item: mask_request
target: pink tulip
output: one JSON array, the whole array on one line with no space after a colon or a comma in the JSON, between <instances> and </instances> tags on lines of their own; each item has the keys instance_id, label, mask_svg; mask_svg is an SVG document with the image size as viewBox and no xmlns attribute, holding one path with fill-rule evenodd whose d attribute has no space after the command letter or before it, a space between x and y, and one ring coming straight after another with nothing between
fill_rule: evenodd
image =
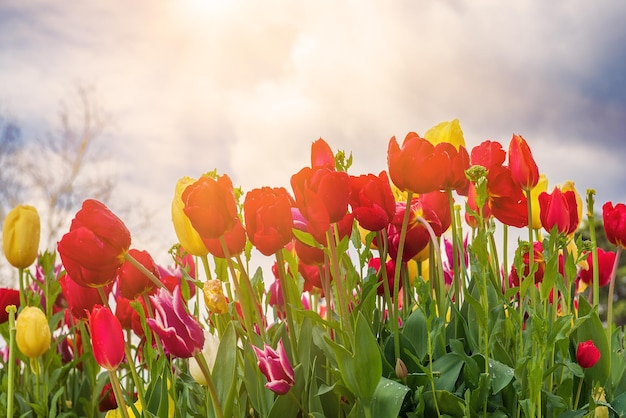
<instances>
[{"instance_id":1,"label":"pink tulip","mask_svg":"<svg viewBox=\"0 0 626 418\"><path fill-rule=\"evenodd\" d=\"M171 295L167 289L160 288L155 295L149 296L155 308L155 318L148 318L146 321L149 326L159 337L165 349L170 355L180 358L186 358L193 357L201 351L204 345L204 333L201 327L192 315L188 313L185 308L183 299L180 292L180 287L177 286Z\"/></svg>"},{"instance_id":2,"label":"pink tulip","mask_svg":"<svg viewBox=\"0 0 626 418\"><path fill-rule=\"evenodd\" d=\"M120 323L116 316L114 316L110 309L96 304L88 315L89 327L94 358L99 365L108 370L115 370L123 360L125 355L124 346L124 334Z\"/></svg>"},{"instance_id":3,"label":"pink tulip","mask_svg":"<svg viewBox=\"0 0 626 418\"><path fill-rule=\"evenodd\" d=\"M258 361L258 365L261 371L266 377L268 382L265 386L277 394L282 395L286 394L295 383L293 369L290 363L281 340L278 344L277 350L272 349L269 345L265 344L263 351L254 345L253 348L257 356Z\"/></svg>"}]
</instances>

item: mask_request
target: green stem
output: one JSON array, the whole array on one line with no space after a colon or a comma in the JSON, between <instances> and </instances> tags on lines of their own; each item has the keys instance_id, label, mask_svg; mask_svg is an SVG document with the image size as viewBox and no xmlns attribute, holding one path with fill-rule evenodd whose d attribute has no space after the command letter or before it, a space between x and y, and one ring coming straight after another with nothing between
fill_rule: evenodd
<instances>
[{"instance_id":1,"label":"green stem","mask_svg":"<svg viewBox=\"0 0 626 418\"><path fill-rule=\"evenodd\" d=\"M26 304L26 294L25 292L26 288L24 280L24 268L19 268L18 271L19 282L20 292L19 291L20 299L20 306L25 308Z\"/></svg>"},{"instance_id":2,"label":"green stem","mask_svg":"<svg viewBox=\"0 0 626 418\"><path fill-rule=\"evenodd\" d=\"M16 345L15 340L16 336L15 317L17 310L15 305L10 305L5 308L9 318L9 348L8 371L8 380L7 403L7 417L12 418L14 410L13 403L14 403L15 365L15 359Z\"/></svg>"},{"instance_id":3,"label":"green stem","mask_svg":"<svg viewBox=\"0 0 626 418\"><path fill-rule=\"evenodd\" d=\"M202 351L194 356L206 380L208 389L210 394L213 401L214 408L216 412L218 418L223 418L223 412L216 390L214 385L212 381L211 372L209 368L205 358Z\"/></svg>"},{"instance_id":4,"label":"green stem","mask_svg":"<svg viewBox=\"0 0 626 418\"><path fill-rule=\"evenodd\" d=\"M414 192L408 191L407 196L405 211L401 228L395 266L393 289L393 300L395 301L394 306L393 315L391 318L391 322L394 338L394 353L396 361L400 356L400 333L398 321L399 319L399 304L397 303L399 291L399 283L402 264L402 257L406 235L408 227L409 214L411 209L411 205L413 193Z\"/></svg>"},{"instance_id":5,"label":"green stem","mask_svg":"<svg viewBox=\"0 0 626 418\"><path fill-rule=\"evenodd\" d=\"M200 258L202 262L207 280L212 280L212 276L208 260L208 256L205 254L206 255L202 255Z\"/></svg>"},{"instance_id":6,"label":"green stem","mask_svg":"<svg viewBox=\"0 0 626 418\"><path fill-rule=\"evenodd\" d=\"M609 284L607 306L607 338L609 346L608 353L611 353L611 346L613 323L613 306L614 288L616 277L618 267L622 251L622 247L618 246L617 248L615 260L613 265Z\"/></svg>"},{"instance_id":7,"label":"green stem","mask_svg":"<svg viewBox=\"0 0 626 418\"><path fill-rule=\"evenodd\" d=\"M596 235L595 226L594 200L595 190L591 189L587 189L587 214L590 238L592 249L593 282L593 287L592 291L593 297L593 307L599 307L599 277L598 256Z\"/></svg>"},{"instance_id":8,"label":"green stem","mask_svg":"<svg viewBox=\"0 0 626 418\"><path fill-rule=\"evenodd\" d=\"M112 387L117 401L118 409L121 413L124 418L129 418L128 412L128 408L125 402L123 394L120 383L114 370L108 370L108 372Z\"/></svg>"},{"instance_id":9,"label":"green stem","mask_svg":"<svg viewBox=\"0 0 626 418\"><path fill-rule=\"evenodd\" d=\"M341 274L339 263L339 257L337 253L337 249L335 239L333 232L333 224L331 227L326 233L326 237L329 248L330 256L330 264L332 272L333 280L336 290L342 324L341 330L347 331L351 342L353 339L353 331L350 322L347 301L349 299L349 295L345 291L343 284L343 278Z\"/></svg>"},{"instance_id":10,"label":"green stem","mask_svg":"<svg viewBox=\"0 0 626 418\"><path fill-rule=\"evenodd\" d=\"M250 336L254 333L253 322L249 316L249 312L247 304L249 298L244 298L243 295L232 259L225 240L224 235L219 238L224 255L230 272L237 297L242 305L242 312L245 329ZM258 322L260 329L264 327L262 323ZM257 308L252 308L254 313ZM252 297L252 293L248 296Z\"/></svg>"},{"instance_id":11,"label":"green stem","mask_svg":"<svg viewBox=\"0 0 626 418\"><path fill-rule=\"evenodd\" d=\"M299 363L298 357L297 338L297 332L293 318L293 312L289 296L291 293L289 288L290 284L286 276L285 267L285 262L282 251L282 249L275 253L283 298L286 317L288 328L288 334L291 344L291 351L296 364Z\"/></svg>"},{"instance_id":12,"label":"green stem","mask_svg":"<svg viewBox=\"0 0 626 418\"><path fill-rule=\"evenodd\" d=\"M454 303L457 311L459 310L460 304L460 272L461 258L463 258L464 251L463 244L457 230L455 210L454 207L454 199L452 194L452 190L447 190L451 220L452 240L452 252L453 258L452 262L453 272L453 281L452 285L454 294Z\"/></svg>"}]
</instances>

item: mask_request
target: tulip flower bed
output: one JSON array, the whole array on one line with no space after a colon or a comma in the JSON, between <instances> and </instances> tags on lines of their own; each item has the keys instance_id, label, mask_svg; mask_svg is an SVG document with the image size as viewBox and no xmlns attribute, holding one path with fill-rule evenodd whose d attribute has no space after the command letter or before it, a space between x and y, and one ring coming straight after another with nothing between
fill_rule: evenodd
<instances>
[{"instance_id":1,"label":"tulip flower bed","mask_svg":"<svg viewBox=\"0 0 626 418\"><path fill-rule=\"evenodd\" d=\"M598 249L595 242L594 191L588 191L585 206L571 183L548 190L525 139L514 134L507 149L496 141L485 141L467 152L458 120L437 125L422 136L410 132L400 145L394 136L388 143L388 170L377 174L348 174L352 157L336 152L321 138L312 144L310 165L291 176L291 189L264 187L246 192L233 187L230 177L213 172L177 181L172 206L172 220L179 242L171 247L171 266L158 266L147 252L132 248L131 234L123 222L101 202L86 199L53 253L39 254L39 216L32 206L16 206L3 223L3 248L8 261L16 268L19 287L0 290L0 329L6 344L0 370L0 411L8 417L173 417L540 417L626 416L624 330L613 324L611 303L619 254L626 243L626 205L603 203L602 221L613 250ZM607 322L599 320L600 286L609 286ZM592 240L579 238L584 205ZM511 228L524 236L513 249L506 246ZM270 259L271 272L252 267L260 256Z\"/></svg>"}]
</instances>

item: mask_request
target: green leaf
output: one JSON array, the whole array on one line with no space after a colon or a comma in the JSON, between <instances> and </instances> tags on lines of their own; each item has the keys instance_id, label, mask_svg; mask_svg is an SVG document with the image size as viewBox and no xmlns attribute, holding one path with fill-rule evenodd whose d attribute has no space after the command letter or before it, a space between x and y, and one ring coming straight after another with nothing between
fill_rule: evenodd
<instances>
[{"instance_id":1,"label":"green leaf","mask_svg":"<svg viewBox=\"0 0 626 418\"><path fill-rule=\"evenodd\" d=\"M503 389L511 382L514 377L514 369L508 366L493 359L489 359L489 370L492 380L492 391L494 395L499 393Z\"/></svg>"},{"instance_id":2,"label":"green leaf","mask_svg":"<svg viewBox=\"0 0 626 418\"><path fill-rule=\"evenodd\" d=\"M309 246L317 248L321 248L320 244L319 244L311 234L297 229L292 227L292 231L296 239Z\"/></svg>"},{"instance_id":3,"label":"green leaf","mask_svg":"<svg viewBox=\"0 0 626 418\"><path fill-rule=\"evenodd\" d=\"M414 352L420 360L424 359L428 351L427 339L428 329L426 319L421 309L416 309L409 317L404 324L402 333L407 339L415 350Z\"/></svg>"},{"instance_id":4,"label":"green leaf","mask_svg":"<svg viewBox=\"0 0 626 418\"><path fill-rule=\"evenodd\" d=\"M358 315L354 340L354 353L352 353L343 346L327 338L326 339L327 344L331 347L334 353L342 379L348 389L365 404L369 404L375 391L382 374L382 360L376 339L373 334L370 327L362 315Z\"/></svg>"},{"instance_id":5,"label":"green leaf","mask_svg":"<svg viewBox=\"0 0 626 418\"><path fill-rule=\"evenodd\" d=\"M579 298L579 316L588 316L588 319L581 324L576 330L575 347L581 342L592 340L601 353L600 358L594 366L585 370L585 381L590 382L595 381L599 382L601 386L605 386L611 371L611 355L605 329L598 315L597 310L593 310L585 298Z\"/></svg>"},{"instance_id":6,"label":"green leaf","mask_svg":"<svg viewBox=\"0 0 626 418\"><path fill-rule=\"evenodd\" d=\"M237 356L236 337L233 323L229 322L220 340L215 363L218 367L214 367L212 377L221 407L225 416L231 416L233 407L235 388L235 377Z\"/></svg>"},{"instance_id":7,"label":"green leaf","mask_svg":"<svg viewBox=\"0 0 626 418\"><path fill-rule=\"evenodd\" d=\"M360 397L364 400L370 400L374 393L382 376L382 359L377 340L374 336L370 326L362 315L358 315L356 326L354 350L355 365L357 372L361 377L359 384Z\"/></svg>"},{"instance_id":8,"label":"green leaf","mask_svg":"<svg viewBox=\"0 0 626 418\"><path fill-rule=\"evenodd\" d=\"M404 400L410 389L404 385L389 379L382 377L377 386L372 399L371 407L372 417L396 417L398 416Z\"/></svg>"},{"instance_id":9,"label":"green leaf","mask_svg":"<svg viewBox=\"0 0 626 418\"><path fill-rule=\"evenodd\" d=\"M433 371L441 374L435 381L435 387L440 390L452 392L454 389L464 363L463 359L459 356L453 353L449 353L433 362Z\"/></svg>"}]
</instances>

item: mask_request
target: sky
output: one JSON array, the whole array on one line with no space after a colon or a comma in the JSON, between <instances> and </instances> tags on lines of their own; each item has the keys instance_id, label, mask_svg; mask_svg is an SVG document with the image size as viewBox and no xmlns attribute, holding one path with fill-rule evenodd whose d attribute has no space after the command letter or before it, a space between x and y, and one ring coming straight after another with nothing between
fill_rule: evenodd
<instances>
[{"instance_id":1,"label":"sky","mask_svg":"<svg viewBox=\"0 0 626 418\"><path fill-rule=\"evenodd\" d=\"M290 176L309 164L311 142L322 137L335 149L353 153L352 175L386 170L386 147L392 135L401 140L410 130L422 134L437 123L459 118L468 149L487 139L500 141L506 149L513 133L521 134L529 143L541 172L547 175L551 186L573 179L580 193L595 188L598 209L604 201L626 202L626 26L626 4L623 0L573 1L419 0L377 1L179 0L89 1L2 0L0 8L0 109L16 118L26 139L41 135L54 124L59 105L77 83L95 89L99 103L115 121L107 143L120 183L116 200L136 198L154 210L157 239L141 241L141 231L131 231L141 249L162 253L176 241L170 221L170 206L176 180L183 175L195 177L214 169L229 176L246 191L263 186L289 186Z\"/></svg>"}]
</instances>

